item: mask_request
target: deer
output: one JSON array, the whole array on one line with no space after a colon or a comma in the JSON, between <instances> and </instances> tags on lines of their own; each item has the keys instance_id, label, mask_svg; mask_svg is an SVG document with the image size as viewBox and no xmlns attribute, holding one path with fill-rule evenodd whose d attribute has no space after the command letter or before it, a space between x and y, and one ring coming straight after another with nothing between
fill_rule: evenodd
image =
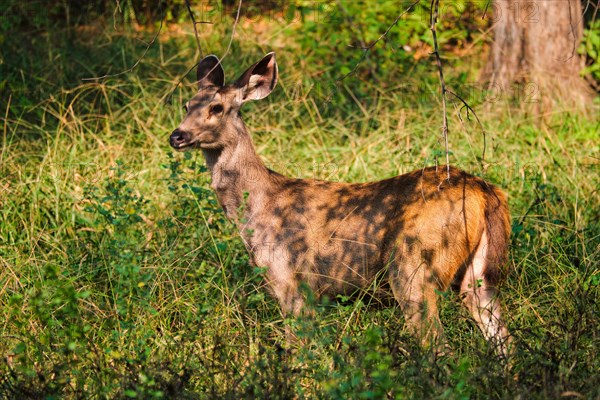
<instances>
[{"instance_id":1,"label":"deer","mask_svg":"<svg viewBox=\"0 0 600 400\"><path fill-rule=\"evenodd\" d=\"M246 70L235 82L225 85L224 71L218 57L211 54L200 61L197 68L198 93L186 103L184 121L169 135L170 146L177 151L201 149L211 176L211 185L227 218L235 224L255 266L263 267L268 290L278 302L284 316L300 316L307 307L303 290L306 286L317 296L335 296L369 288L375 279L385 280L401 310L410 333L419 336L424 345L433 343L444 335L437 308L436 291L444 291L451 287L457 289L464 304L487 340L501 356L506 356L510 335L502 319L498 285L505 272L509 244L510 220L506 196L503 191L482 179L455 167L440 168L433 166L375 182L351 183L287 177L266 167L257 154L239 109L246 101L263 99L272 92L278 80L278 70L275 55L272 51Z\"/></svg>"}]
</instances>

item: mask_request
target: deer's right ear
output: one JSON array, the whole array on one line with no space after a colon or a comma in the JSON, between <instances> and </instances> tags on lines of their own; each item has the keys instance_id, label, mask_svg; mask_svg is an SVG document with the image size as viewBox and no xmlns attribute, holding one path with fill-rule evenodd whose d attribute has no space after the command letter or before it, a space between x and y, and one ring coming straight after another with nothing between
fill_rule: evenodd
<instances>
[{"instance_id":1,"label":"deer's right ear","mask_svg":"<svg viewBox=\"0 0 600 400\"><path fill-rule=\"evenodd\" d=\"M214 86L219 88L224 86L224 72L219 60L215 55L209 55L200 61L198 65L197 72L197 77L199 88L200 89L210 86Z\"/></svg>"},{"instance_id":2,"label":"deer's right ear","mask_svg":"<svg viewBox=\"0 0 600 400\"><path fill-rule=\"evenodd\" d=\"M257 100L266 97L273 89L277 82L278 74L278 70L274 51L266 55L263 59L246 70L233 85L238 88L240 96L239 101L243 103L249 100Z\"/></svg>"}]
</instances>

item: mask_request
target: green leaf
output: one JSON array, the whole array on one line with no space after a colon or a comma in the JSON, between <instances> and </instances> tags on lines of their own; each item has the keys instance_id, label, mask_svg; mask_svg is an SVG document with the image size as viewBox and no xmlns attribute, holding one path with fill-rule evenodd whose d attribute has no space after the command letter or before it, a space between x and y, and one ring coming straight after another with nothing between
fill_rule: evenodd
<instances>
[{"instance_id":1,"label":"green leaf","mask_svg":"<svg viewBox=\"0 0 600 400\"><path fill-rule=\"evenodd\" d=\"M14 354L20 354L26 351L26 346L24 342L20 342L15 346L13 350Z\"/></svg>"}]
</instances>

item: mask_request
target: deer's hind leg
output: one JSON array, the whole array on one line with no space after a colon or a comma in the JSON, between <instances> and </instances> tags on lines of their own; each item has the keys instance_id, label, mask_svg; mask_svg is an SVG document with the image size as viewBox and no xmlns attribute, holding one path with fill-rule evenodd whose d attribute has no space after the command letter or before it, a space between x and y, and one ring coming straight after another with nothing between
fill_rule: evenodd
<instances>
[{"instance_id":1,"label":"deer's hind leg","mask_svg":"<svg viewBox=\"0 0 600 400\"><path fill-rule=\"evenodd\" d=\"M486 232L484 231L479 244L473 257L471 262L467 267L465 274L460 286L461 296L463 300L463 304L467 307L486 339L495 346L497 352L504 357L508 356L508 348L510 336L501 316L501 308L496 287L486 278L485 269L487 266L487 250L489 245Z\"/></svg>"},{"instance_id":2,"label":"deer's hind leg","mask_svg":"<svg viewBox=\"0 0 600 400\"><path fill-rule=\"evenodd\" d=\"M418 253L413 255L398 257L395 264L390 267L390 284L395 298L398 302L404 315L407 326L413 333L419 337L424 345L434 345L444 335L438 313L435 290L437 286L430 265Z\"/></svg>"}]
</instances>

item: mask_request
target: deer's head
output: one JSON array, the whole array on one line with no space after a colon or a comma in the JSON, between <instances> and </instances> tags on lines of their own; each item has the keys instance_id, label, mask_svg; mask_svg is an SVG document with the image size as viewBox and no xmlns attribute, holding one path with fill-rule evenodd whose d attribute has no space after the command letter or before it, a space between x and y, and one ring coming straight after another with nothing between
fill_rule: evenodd
<instances>
[{"instance_id":1,"label":"deer's head","mask_svg":"<svg viewBox=\"0 0 600 400\"><path fill-rule=\"evenodd\" d=\"M198 93L185 104L186 115L179 127L173 131L170 137L170 144L175 150L182 151L193 148L212 149L220 149L236 143L239 139L240 131L234 127L239 116L239 110L246 101L262 99L268 95L276 85L278 74L275 54L271 52L258 62L249 68L232 84L224 85L224 72L219 60L216 56L212 55L207 56L199 63L197 71L198 85Z\"/></svg>"}]
</instances>

